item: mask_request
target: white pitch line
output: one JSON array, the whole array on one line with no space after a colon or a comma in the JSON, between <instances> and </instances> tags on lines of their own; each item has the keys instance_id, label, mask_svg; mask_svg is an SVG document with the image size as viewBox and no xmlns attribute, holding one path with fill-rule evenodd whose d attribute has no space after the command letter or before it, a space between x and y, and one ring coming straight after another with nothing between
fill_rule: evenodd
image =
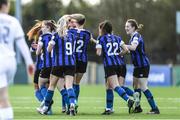
<instances>
[{"instance_id":1,"label":"white pitch line","mask_svg":"<svg viewBox=\"0 0 180 120\"><path fill-rule=\"evenodd\" d=\"M17 96L19 97L11 97L9 98L16 100L14 99L20 100L18 99L24 100L35 99L35 97L34 96L30 97L23 97ZM172 98L171 96L170 98L168 97L169 98L161 97L155 97L156 100L180 100L180 97ZM92 97L94 96L90 97L92 96L86 97L81 97L80 95L80 99L89 99L87 100L91 99L95 100L94 99L98 100L96 99L101 100L103 99L104 101L105 97ZM57 96L53 98L58 99L62 97L59 96L58 98ZM114 97L115 99L119 99L119 97ZM143 97L144 99L146 98L144 97Z\"/></svg>"},{"instance_id":2,"label":"white pitch line","mask_svg":"<svg viewBox=\"0 0 180 120\"><path fill-rule=\"evenodd\" d=\"M169 109L174 110L180 110L180 108L178 107L160 107L160 109L167 110L171 110ZM36 106L34 107L19 107L15 106L12 108L17 109L31 109L34 110L32 109L36 110ZM100 109L104 109L104 107L95 107L91 106L93 107L88 107L82 106L82 108L87 108ZM121 109L126 109L129 107L121 107L115 106ZM144 107L143 105L143 109L151 109L148 107ZM62 106L57 106L55 107L55 106L53 108L59 108Z\"/></svg>"},{"instance_id":3,"label":"white pitch line","mask_svg":"<svg viewBox=\"0 0 180 120\"><path fill-rule=\"evenodd\" d=\"M114 118L108 119L106 117L106 120L180 120L178 119L165 119L167 118L156 119L152 118L154 119L141 119L143 118L136 119L132 118L134 119L127 119L129 118L123 119L112 119ZM93 120L91 119L96 120L104 120L104 118L101 119L97 118L87 119L89 118L82 118L84 119L80 118L78 119L77 117L78 120L80 119L81 120ZM32 119L15 119L18 120L38 120L40 119L36 119L30 118ZM51 120L50 118L49 119L43 118L43 120ZM60 118L58 119L53 119L55 118L51 119L54 120L60 120ZM65 120L73 120L71 119L66 119L62 118ZM74 118L73 117L73 119L74 119Z\"/></svg>"}]
</instances>

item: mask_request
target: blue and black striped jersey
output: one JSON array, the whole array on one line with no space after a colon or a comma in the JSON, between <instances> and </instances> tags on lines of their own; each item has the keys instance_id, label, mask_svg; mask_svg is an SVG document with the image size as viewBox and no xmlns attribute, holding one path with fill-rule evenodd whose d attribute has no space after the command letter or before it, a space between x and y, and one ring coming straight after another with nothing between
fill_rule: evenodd
<instances>
[{"instance_id":1,"label":"blue and black striped jersey","mask_svg":"<svg viewBox=\"0 0 180 120\"><path fill-rule=\"evenodd\" d=\"M88 30L82 29L71 29L69 30L75 37L76 41L75 54L76 60L84 62L87 62L88 60L87 51L87 47L89 42L91 38L91 34Z\"/></svg>"},{"instance_id":2,"label":"blue and black striped jersey","mask_svg":"<svg viewBox=\"0 0 180 120\"><path fill-rule=\"evenodd\" d=\"M131 51L131 56L132 62L135 67L145 67L150 65L149 60L145 53L145 48L143 39L141 35L137 32L135 32L133 36L131 38L129 42L129 44L132 44L133 42L137 44L138 44L138 45L135 51Z\"/></svg>"},{"instance_id":3,"label":"blue and black striped jersey","mask_svg":"<svg viewBox=\"0 0 180 120\"><path fill-rule=\"evenodd\" d=\"M73 33L72 35L69 31L66 36L62 37L59 36L58 33L55 33L52 39L55 43L54 50L53 48L55 55L55 62L54 66L74 66L75 64L75 54L74 49L76 41L73 36Z\"/></svg>"},{"instance_id":4,"label":"blue and black striped jersey","mask_svg":"<svg viewBox=\"0 0 180 120\"><path fill-rule=\"evenodd\" d=\"M107 35L99 36L98 39L98 45L97 43L96 48L102 48L103 60L104 65L105 67L110 66L124 65L125 64L124 61L123 57L118 54L120 53L122 44L124 44L124 43L121 38L121 37L113 35L114 34L105 34Z\"/></svg>"},{"instance_id":5,"label":"blue and black striped jersey","mask_svg":"<svg viewBox=\"0 0 180 120\"><path fill-rule=\"evenodd\" d=\"M45 68L52 67L53 59L52 53L47 51L48 44L52 37L52 34L48 33L44 34L42 34L39 38L39 42L41 42L43 46L42 47L42 54L41 52L42 55L43 64L42 62L42 68Z\"/></svg>"},{"instance_id":6,"label":"blue and black striped jersey","mask_svg":"<svg viewBox=\"0 0 180 120\"><path fill-rule=\"evenodd\" d=\"M36 70L41 70L42 68L43 60L41 58L41 54L36 56L36 60L35 67L36 65Z\"/></svg>"}]
</instances>

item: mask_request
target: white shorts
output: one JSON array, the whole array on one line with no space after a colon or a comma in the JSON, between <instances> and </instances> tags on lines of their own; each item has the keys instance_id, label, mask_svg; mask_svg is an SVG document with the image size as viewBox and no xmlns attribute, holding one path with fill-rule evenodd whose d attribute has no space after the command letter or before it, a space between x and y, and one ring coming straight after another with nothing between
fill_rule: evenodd
<instances>
[{"instance_id":1,"label":"white shorts","mask_svg":"<svg viewBox=\"0 0 180 120\"><path fill-rule=\"evenodd\" d=\"M15 57L5 57L7 58L0 59L0 88L7 87L9 82L12 82L14 78L16 71L16 61Z\"/></svg>"}]
</instances>

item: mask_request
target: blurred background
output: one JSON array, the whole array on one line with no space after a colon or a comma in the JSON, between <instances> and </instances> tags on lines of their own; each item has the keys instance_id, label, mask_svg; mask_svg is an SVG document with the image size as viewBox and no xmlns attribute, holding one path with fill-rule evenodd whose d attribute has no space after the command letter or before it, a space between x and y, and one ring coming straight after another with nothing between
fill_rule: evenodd
<instances>
[{"instance_id":1,"label":"blurred background","mask_svg":"<svg viewBox=\"0 0 180 120\"><path fill-rule=\"evenodd\" d=\"M11 14L17 17L21 22L24 29L25 33L35 24L34 20L53 19L56 21L64 14L81 13L86 16L86 20L85 28L89 30L93 33L94 38L97 38L98 34L98 24L105 19L110 20L113 24L113 29L114 33L121 36L127 44L130 38L126 34L124 28L125 23L127 19L131 18L135 18L138 22L144 25L144 27L141 33L143 35L145 43L146 51L152 65L149 78L149 84L153 86L176 86L180 85L180 19L180 0L11 0ZM88 47L88 51L89 61L87 72L84 76L82 83L87 84L100 84L104 83L104 72L102 63L102 59L95 54L95 44L90 43ZM18 69L14 83L24 83L22 84L32 83L32 80L28 78L23 61L20 54L17 54L18 65ZM132 68L130 60L130 56L126 55L127 66L128 70L126 78L126 84L130 85L132 80ZM30 43L27 41L28 45Z\"/></svg>"}]
</instances>

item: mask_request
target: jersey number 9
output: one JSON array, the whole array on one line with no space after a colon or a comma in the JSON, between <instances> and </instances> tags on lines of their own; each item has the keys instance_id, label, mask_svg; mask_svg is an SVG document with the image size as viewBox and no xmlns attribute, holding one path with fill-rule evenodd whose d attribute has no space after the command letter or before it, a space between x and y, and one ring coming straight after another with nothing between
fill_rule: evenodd
<instances>
[{"instance_id":1,"label":"jersey number 9","mask_svg":"<svg viewBox=\"0 0 180 120\"><path fill-rule=\"evenodd\" d=\"M66 42L66 54L68 55L72 55L73 51L72 47L72 43L70 42Z\"/></svg>"}]
</instances>

